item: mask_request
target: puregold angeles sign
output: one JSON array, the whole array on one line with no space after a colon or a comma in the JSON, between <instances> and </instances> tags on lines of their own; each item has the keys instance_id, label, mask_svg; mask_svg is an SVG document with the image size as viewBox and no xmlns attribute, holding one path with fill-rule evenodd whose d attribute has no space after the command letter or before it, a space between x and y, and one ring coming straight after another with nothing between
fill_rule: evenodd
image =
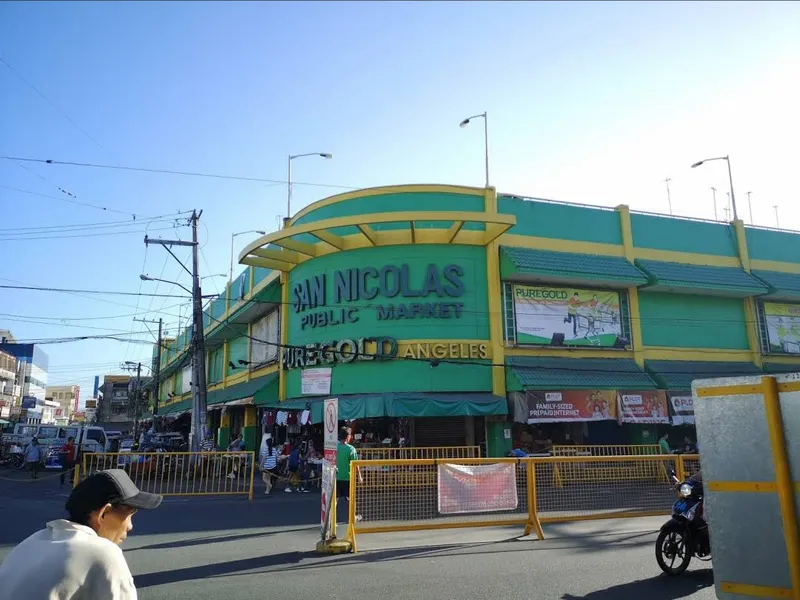
<instances>
[{"instance_id":1,"label":"puregold angeles sign","mask_svg":"<svg viewBox=\"0 0 800 600\"><path fill-rule=\"evenodd\" d=\"M479 342L440 341L412 342L400 342L390 337L375 337L377 338L340 339L308 344L304 346L282 349L281 364L283 369L303 368L336 363L351 363L357 361L366 361L385 360L397 358L406 359L438 360L451 359L490 359L491 353L488 344Z\"/></svg>"},{"instance_id":2,"label":"puregold angeles sign","mask_svg":"<svg viewBox=\"0 0 800 600\"><path fill-rule=\"evenodd\" d=\"M460 265L450 264L443 267L430 263L423 273L412 274L409 264L394 265L390 264L379 267L356 267L334 271L331 277L324 273L295 283L291 289L291 299L294 312L301 315L300 320L301 329L325 327L359 321L359 307L346 305L357 302L370 302L369 310L374 310L378 321L417 319L458 319L462 315L464 303L452 301L463 296L465 289L463 281L464 270ZM404 300L396 303L395 298Z\"/></svg>"}]
</instances>

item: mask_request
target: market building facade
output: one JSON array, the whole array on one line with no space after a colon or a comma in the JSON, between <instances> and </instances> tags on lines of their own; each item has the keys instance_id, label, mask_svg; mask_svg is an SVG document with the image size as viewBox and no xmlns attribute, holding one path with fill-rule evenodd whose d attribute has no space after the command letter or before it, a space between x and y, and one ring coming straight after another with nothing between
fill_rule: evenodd
<instances>
[{"instance_id":1,"label":"market building facade","mask_svg":"<svg viewBox=\"0 0 800 600\"><path fill-rule=\"evenodd\" d=\"M800 233L635 212L624 206L604 208L498 194L492 189L437 185L409 185L360 190L323 199L301 210L280 230L253 241L239 256L246 269L205 310L209 422L221 447L239 431L253 449L265 427L282 426L289 437L321 421L321 399L339 397L340 418L355 422L360 444L483 445L488 455L501 455L515 444L533 450L542 437L563 444L653 444L668 427L683 426L692 437L691 380L698 377L800 370ZM176 338L162 355L159 413L172 417L189 411L189 330Z\"/></svg>"}]
</instances>

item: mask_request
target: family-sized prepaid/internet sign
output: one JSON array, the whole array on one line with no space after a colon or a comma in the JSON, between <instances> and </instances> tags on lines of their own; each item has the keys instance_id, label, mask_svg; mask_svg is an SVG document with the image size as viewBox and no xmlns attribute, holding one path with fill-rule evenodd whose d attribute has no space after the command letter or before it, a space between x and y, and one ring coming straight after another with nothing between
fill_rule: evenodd
<instances>
[{"instance_id":1,"label":"family-sized prepaid/internet sign","mask_svg":"<svg viewBox=\"0 0 800 600\"><path fill-rule=\"evenodd\" d=\"M514 510L518 507L518 499L514 464L506 463L502 464L472 466L445 464L438 464L438 510L440 514L485 513L490 512Z\"/></svg>"}]
</instances>

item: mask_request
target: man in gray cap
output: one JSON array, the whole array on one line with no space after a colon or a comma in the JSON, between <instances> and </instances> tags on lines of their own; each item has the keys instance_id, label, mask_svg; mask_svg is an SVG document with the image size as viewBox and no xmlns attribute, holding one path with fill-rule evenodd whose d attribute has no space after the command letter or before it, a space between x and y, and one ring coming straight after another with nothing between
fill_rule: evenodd
<instances>
[{"instance_id":1,"label":"man in gray cap","mask_svg":"<svg viewBox=\"0 0 800 600\"><path fill-rule=\"evenodd\" d=\"M0 600L133 600L137 598L133 578L119 546L133 528L132 518L138 509L154 509L160 505L163 496L140 491L123 470L111 469L93 474L75 487L66 503L69 518L48 522L46 528L30 536L12 550L0 567Z\"/></svg>"}]
</instances>

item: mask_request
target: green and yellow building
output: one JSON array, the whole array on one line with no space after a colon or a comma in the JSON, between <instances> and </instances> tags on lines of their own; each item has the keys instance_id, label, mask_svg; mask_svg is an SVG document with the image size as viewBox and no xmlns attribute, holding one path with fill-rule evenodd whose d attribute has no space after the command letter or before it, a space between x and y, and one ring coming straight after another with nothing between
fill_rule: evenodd
<instances>
[{"instance_id":1,"label":"green and yellow building","mask_svg":"<svg viewBox=\"0 0 800 600\"><path fill-rule=\"evenodd\" d=\"M485 441L490 455L510 448L510 423L573 423L573 434L592 443L654 443L657 425L674 413L651 398L685 398L694 377L800 370L800 234L730 223L640 213L623 206L604 208L498 194L492 189L439 185L404 185L360 190L325 198L301 210L280 230L253 241L239 256L245 270L205 310L209 418L221 445L241 429L251 449L258 442L263 410L310 410L313 423L321 422L321 399L338 396L342 420L395 419L414 445L470 445ZM190 409L188 377L190 331L179 336L162 355L160 413L176 415Z\"/></svg>"}]
</instances>

